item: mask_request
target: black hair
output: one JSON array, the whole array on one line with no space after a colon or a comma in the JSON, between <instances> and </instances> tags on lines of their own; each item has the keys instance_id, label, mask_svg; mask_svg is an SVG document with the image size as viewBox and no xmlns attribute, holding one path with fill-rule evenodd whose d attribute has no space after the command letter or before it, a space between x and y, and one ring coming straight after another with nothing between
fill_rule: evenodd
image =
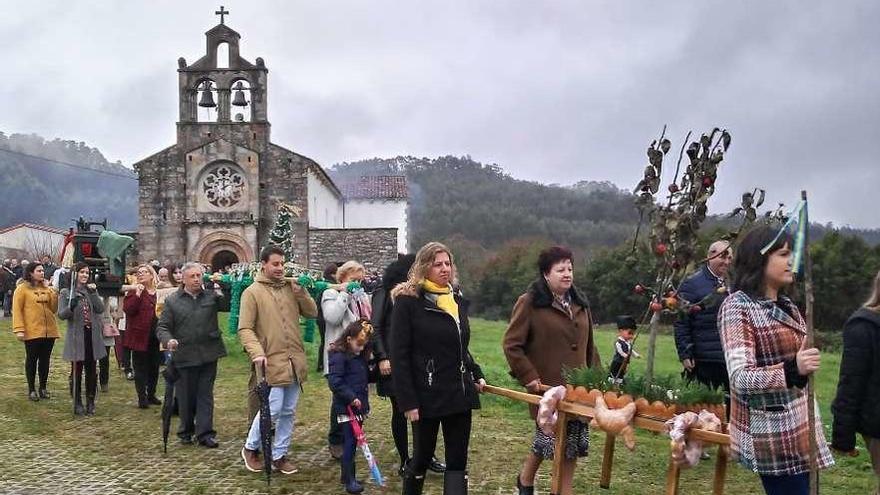
<instances>
[{"instance_id":1,"label":"black hair","mask_svg":"<svg viewBox=\"0 0 880 495\"><path fill-rule=\"evenodd\" d=\"M260 253L260 260L264 263L268 262L271 255L275 254L279 255L283 257L285 256L285 252L279 247L274 245L270 245L263 248Z\"/></svg>"},{"instance_id":2,"label":"black hair","mask_svg":"<svg viewBox=\"0 0 880 495\"><path fill-rule=\"evenodd\" d=\"M734 258L731 268L732 291L740 290L752 297L763 297L765 286L765 271L770 255L786 246L792 248L794 244L792 235L785 231L776 238L779 230L768 225L760 225L749 230L741 239L734 251ZM764 255L761 251L770 244L769 248ZM786 293L785 289L780 289L780 293Z\"/></svg>"},{"instance_id":3,"label":"black hair","mask_svg":"<svg viewBox=\"0 0 880 495\"><path fill-rule=\"evenodd\" d=\"M547 275L555 264L567 260L574 262L573 254L571 250L565 247L559 246L552 246L541 251L539 255L537 264L540 271L541 275Z\"/></svg>"},{"instance_id":4,"label":"black hair","mask_svg":"<svg viewBox=\"0 0 880 495\"><path fill-rule=\"evenodd\" d=\"M37 267L44 266L40 263L36 262L32 262L25 267L24 272L22 278L27 282L33 284L33 274Z\"/></svg>"},{"instance_id":5,"label":"black hair","mask_svg":"<svg viewBox=\"0 0 880 495\"><path fill-rule=\"evenodd\" d=\"M339 264L335 262L331 262L324 266L323 272L323 276L324 280L332 282L336 282L335 277L336 272L339 266Z\"/></svg>"},{"instance_id":6,"label":"black hair","mask_svg":"<svg viewBox=\"0 0 880 495\"><path fill-rule=\"evenodd\" d=\"M408 273L415 261L415 254L400 254L397 260L389 264L385 269L382 278L383 286L389 291L399 284L407 280Z\"/></svg>"}]
</instances>

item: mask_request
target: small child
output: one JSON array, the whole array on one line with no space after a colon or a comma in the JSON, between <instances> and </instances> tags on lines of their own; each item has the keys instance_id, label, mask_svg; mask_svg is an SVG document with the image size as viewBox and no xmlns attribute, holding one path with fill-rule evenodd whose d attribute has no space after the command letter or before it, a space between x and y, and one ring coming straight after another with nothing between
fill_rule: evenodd
<instances>
[{"instance_id":1,"label":"small child","mask_svg":"<svg viewBox=\"0 0 880 495\"><path fill-rule=\"evenodd\" d=\"M623 383L630 354L637 358L641 357L633 348L632 344L637 326L633 317L628 315L617 316L618 337L615 343L615 353L612 359L609 371L609 379L613 384L618 385Z\"/></svg>"},{"instance_id":2,"label":"small child","mask_svg":"<svg viewBox=\"0 0 880 495\"><path fill-rule=\"evenodd\" d=\"M344 433L343 455L341 461L341 480L347 493L352 494L361 493L364 488L355 476L356 437L350 424L349 408L350 406L356 417L352 419L362 424L369 412L368 389L368 372L369 344L373 329L368 320L359 320L350 324L336 341L331 344L328 355L329 372L327 376L329 386L333 394L332 410Z\"/></svg>"}]
</instances>

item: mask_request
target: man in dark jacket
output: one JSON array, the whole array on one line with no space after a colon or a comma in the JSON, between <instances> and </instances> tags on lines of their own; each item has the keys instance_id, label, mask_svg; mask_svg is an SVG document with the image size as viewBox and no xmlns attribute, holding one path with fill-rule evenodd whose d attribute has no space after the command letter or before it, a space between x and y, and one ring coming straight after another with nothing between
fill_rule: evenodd
<instances>
[{"instance_id":1,"label":"man in dark jacket","mask_svg":"<svg viewBox=\"0 0 880 495\"><path fill-rule=\"evenodd\" d=\"M213 427L213 389L216 376L218 359L227 355L218 324L217 313L223 302L223 294L218 283L213 284L214 292L203 291L203 267L195 263L188 263L183 266L183 287L166 298L157 329L158 338L173 354L172 363L179 371L180 376L175 385L180 407L180 424L177 434L182 444L192 444L194 434L200 445L207 448L215 448L219 445L215 438L216 433Z\"/></svg>"},{"instance_id":2,"label":"man in dark jacket","mask_svg":"<svg viewBox=\"0 0 880 495\"><path fill-rule=\"evenodd\" d=\"M844 346L841 362L837 394L831 409L833 414L832 447L839 451L850 453L855 452L857 432L862 434L869 452L876 475L880 478L880 273L877 274L874 295L866 306L859 309L845 323L843 334Z\"/></svg>"},{"instance_id":3,"label":"man in dark jacket","mask_svg":"<svg viewBox=\"0 0 880 495\"><path fill-rule=\"evenodd\" d=\"M14 257L11 261L11 269L15 277L16 281L22 278L24 266L16 259Z\"/></svg>"},{"instance_id":4,"label":"man in dark jacket","mask_svg":"<svg viewBox=\"0 0 880 495\"><path fill-rule=\"evenodd\" d=\"M8 258L0 267L0 311L2 311L2 317L9 317L11 316L10 312L13 292L15 287L15 276L10 268Z\"/></svg>"},{"instance_id":5,"label":"man in dark jacket","mask_svg":"<svg viewBox=\"0 0 880 495\"><path fill-rule=\"evenodd\" d=\"M48 254L44 254L41 259L41 262L44 268L45 277L48 279L51 279L54 273L58 268L57 266L52 263L52 259Z\"/></svg>"},{"instance_id":6,"label":"man in dark jacket","mask_svg":"<svg viewBox=\"0 0 880 495\"><path fill-rule=\"evenodd\" d=\"M717 317L720 306L727 294L725 278L731 261L730 247L728 241L715 241L709 248L706 262L699 271L689 277L681 286L679 294L681 298L700 307L675 322L674 327L675 341L679 358L686 372L692 377L712 388L722 387L729 391L729 381L722 347L717 325Z\"/></svg>"}]
</instances>

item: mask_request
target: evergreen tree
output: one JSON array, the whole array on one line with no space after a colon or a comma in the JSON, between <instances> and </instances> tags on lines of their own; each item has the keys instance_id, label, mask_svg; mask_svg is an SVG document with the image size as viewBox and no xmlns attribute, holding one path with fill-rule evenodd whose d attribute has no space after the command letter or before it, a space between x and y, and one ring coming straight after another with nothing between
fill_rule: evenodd
<instances>
[{"instance_id":1,"label":"evergreen tree","mask_svg":"<svg viewBox=\"0 0 880 495\"><path fill-rule=\"evenodd\" d=\"M291 222L292 218L296 213L291 205L279 204L277 217L275 224L269 234L269 244L279 247L284 251L286 260L291 262L294 258L293 245L294 235Z\"/></svg>"}]
</instances>

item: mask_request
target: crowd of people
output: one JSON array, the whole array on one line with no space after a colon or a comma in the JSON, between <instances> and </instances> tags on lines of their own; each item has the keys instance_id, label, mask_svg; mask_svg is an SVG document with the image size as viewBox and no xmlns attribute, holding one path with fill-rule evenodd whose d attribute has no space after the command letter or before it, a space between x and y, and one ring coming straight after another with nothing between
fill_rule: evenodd
<instances>
[{"instance_id":1,"label":"crowd of people","mask_svg":"<svg viewBox=\"0 0 880 495\"><path fill-rule=\"evenodd\" d=\"M309 369L300 318L317 318L321 339L317 366L331 392L327 422L328 454L340 461L340 483L348 494L365 490L356 473L356 431L370 415L369 385L375 382L377 395L391 400L389 425L399 459L403 495L422 494L428 470L443 473L444 495L467 494L472 413L486 384L482 369L470 351L469 301L462 294L453 253L445 245L431 241L413 255L402 255L378 277L353 260L323 270L328 286L316 298L284 273L284 251L271 246L261 250L259 273L241 295L238 337L251 362L248 398L250 427L240 452L245 469L259 473L267 460L279 474L293 474L299 469L289 457L297 407ZM732 453L739 463L758 475L767 495L808 493L811 435L815 435L820 469L833 465L832 450L856 456L856 434L861 434L880 477L880 275L874 281L871 298L846 322L838 392L831 408L834 416L830 449L821 427L809 430L806 384L822 363L819 350L806 344L806 325L793 297L792 239L768 227L756 227L741 238L735 250L723 240L710 244L704 264L682 284L679 296L700 306L675 322L675 342L683 372L692 379L725 391ZM67 322L63 358L71 363L71 392L75 415L94 415L97 390L106 391L111 348L134 387L140 409L162 404L156 394L161 363L175 370L180 443L212 448L220 445L213 427L214 389L218 360L227 354L216 316L227 301L220 285L197 263L140 264L117 298L98 296L87 265L74 266L69 284L52 287L49 260L29 263L3 262L1 288L11 310L14 334L26 346L25 372L30 400L48 400L47 378L54 341L60 337L55 316ZM514 378L533 394L564 383L563 369L601 366L588 299L576 288L573 252L557 245L542 251L536 261L536 278L514 304L501 348ZM530 450L514 480L518 494L534 494L536 474L543 461L554 457L556 439L536 427ZM561 478L564 493L570 493L577 460L589 452L589 425L582 420L568 422ZM609 380L621 380L634 347L635 318L620 315ZM261 380L269 385L268 408L275 426L272 447L264 452L260 400L256 390ZM442 463L433 454L442 429L445 458Z\"/></svg>"}]
</instances>

